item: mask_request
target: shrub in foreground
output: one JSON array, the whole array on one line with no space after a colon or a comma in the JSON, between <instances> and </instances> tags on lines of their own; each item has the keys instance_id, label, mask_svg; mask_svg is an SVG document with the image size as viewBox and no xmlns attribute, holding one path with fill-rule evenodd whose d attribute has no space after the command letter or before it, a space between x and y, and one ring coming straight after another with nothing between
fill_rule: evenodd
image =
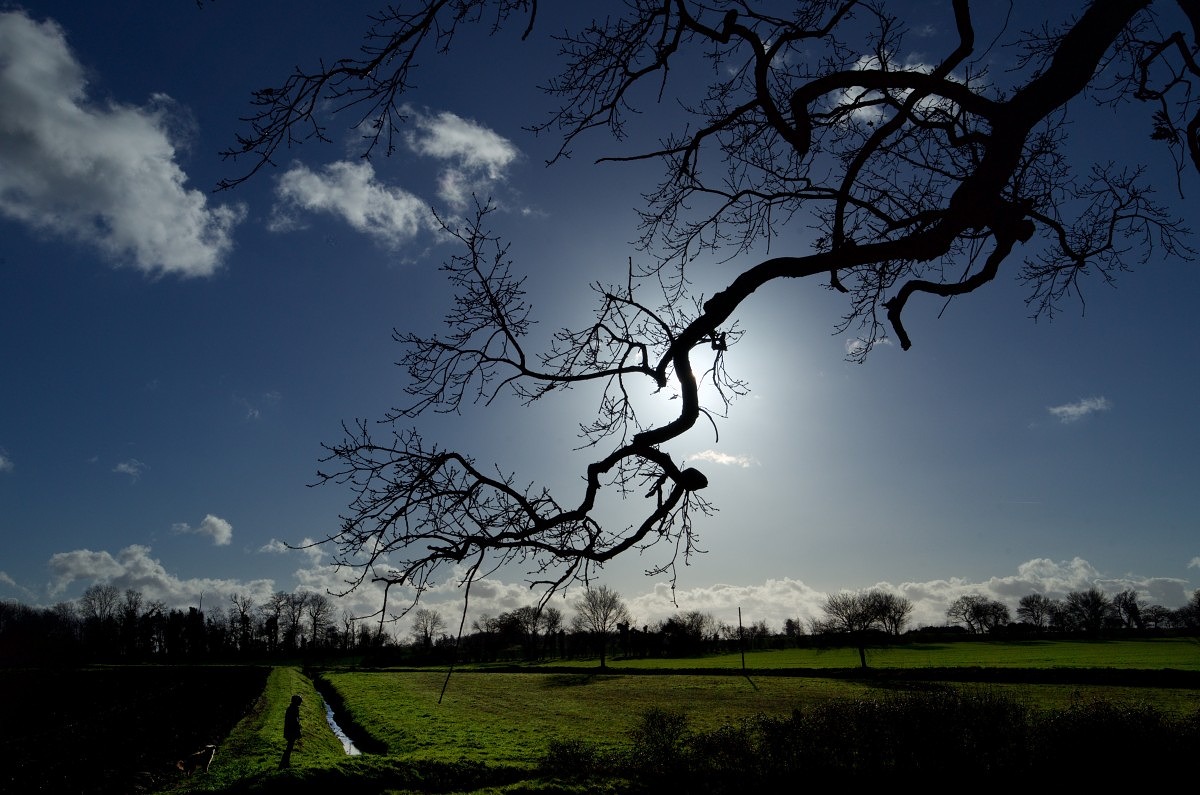
<instances>
[{"instance_id":1,"label":"shrub in foreground","mask_svg":"<svg viewBox=\"0 0 1200 795\"><path fill-rule=\"evenodd\" d=\"M796 711L785 717L758 716L704 732L690 730L685 714L656 709L647 712L630 735L630 746L623 755L606 755L579 741L552 743L542 768L545 773L566 778L606 773L637 782L645 792L731 793L768 791L816 776L836 776L839 781L929 781L950 774L996 783L1034 775L1068 775L1074 779L1142 772L1148 750L1166 767L1182 765L1189 756L1184 751L1200 744L1200 712L1181 719L1147 706L1091 701L1050 713L1030 709L1000 694L949 690L892 694L877 698L833 701Z\"/></svg>"}]
</instances>

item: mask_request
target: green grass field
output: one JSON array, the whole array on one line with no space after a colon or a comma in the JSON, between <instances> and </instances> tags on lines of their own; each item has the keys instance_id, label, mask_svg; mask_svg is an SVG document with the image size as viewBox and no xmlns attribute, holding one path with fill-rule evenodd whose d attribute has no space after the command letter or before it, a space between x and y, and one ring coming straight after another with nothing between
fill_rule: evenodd
<instances>
[{"instance_id":1,"label":"green grass field","mask_svg":"<svg viewBox=\"0 0 1200 795\"><path fill-rule=\"evenodd\" d=\"M809 707L839 699L884 700L898 690L952 688L999 694L1027 706L1053 711L1096 701L1153 708L1175 715L1200 715L1200 687L1155 687L1156 671L1200 671L1200 644L1194 638L1135 641L968 643L905 646L871 650L868 659L874 671L940 669L1054 671L1067 681L1051 684L962 682L940 683L919 676L859 676L856 649L766 651L746 654L747 675L740 675L742 655L732 654L684 660L610 660L608 670L598 671L597 660L500 670L485 665L454 670L447 685L445 669L360 670L327 668L319 675L338 692L348 718L386 748L384 753L347 758L325 721L321 698L311 681L296 668L275 668L259 701L223 743L210 775L185 781L163 792L425 792L439 769L458 782L477 768L488 785L456 791L485 793L577 791L538 788L535 769L552 740L578 740L609 751L629 746L630 733L651 707L685 714L692 729L708 732L755 715L788 716L795 707ZM288 772L275 769L283 749L282 714L293 692L305 697L304 736ZM1098 669L1131 672L1121 686L1087 683L1087 673ZM368 781L413 780L412 789L369 788ZM526 783L497 786L497 777Z\"/></svg>"},{"instance_id":2,"label":"green grass field","mask_svg":"<svg viewBox=\"0 0 1200 795\"><path fill-rule=\"evenodd\" d=\"M530 765L541 756L551 738L587 740L608 747L620 746L645 710L655 707L687 713L697 728L713 728L757 713L786 714L799 702L862 696L869 690L864 685L837 680L764 677L758 680L727 676L622 676L523 673L519 674L455 672L439 704L445 672L329 673L326 678L342 695L353 718L374 737L388 744L388 753L415 759L457 759L462 756L494 763Z\"/></svg>"},{"instance_id":3,"label":"green grass field","mask_svg":"<svg viewBox=\"0 0 1200 795\"><path fill-rule=\"evenodd\" d=\"M971 667L996 668L1096 668L1200 671L1200 640L1193 638L1163 638L1155 639L1093 641L979 641L932 644L909 644L867 649L868 665L873 668L892 669ZM745 652L745 668L752 670L835 668L859 668L858 651L852 648L808 649L792 649ZM742 668L742 656L738 652L697 658L679 659L668 658L610 659L607 666L614 671L637 669L703 669L728 670ZM597 660L545 662L554 667L596 668Z\"/></svg>"},{"instance_id":4,"label":"green grass field","mask_svg":"<svg viewBox=\"0 0 1200 795\"><path fill-rule=\"evenodd\" d=\"M877 698L894 691L895 685L816 677L667 675L662 676L513 673L454 673L441 703L437 703L445 673L421 672L329 673L326 678L339 690L355 719L374 737L387 743L389 754L404 758L453 760L461 757L502 764L531 765L543 754L551 738L585 740L610 749L623 744L643 713L653 707L686 714L693 728L708 730L758 714L785 716L798 706L847 698ZM1090 699L1130 704L1148 704L1168 713L1183 714L1200 710L1200 691L1188 689L1064 684L963 684L953 687L988 690L1041 709L1058 709Z\"/></svg>"}]
</instances>

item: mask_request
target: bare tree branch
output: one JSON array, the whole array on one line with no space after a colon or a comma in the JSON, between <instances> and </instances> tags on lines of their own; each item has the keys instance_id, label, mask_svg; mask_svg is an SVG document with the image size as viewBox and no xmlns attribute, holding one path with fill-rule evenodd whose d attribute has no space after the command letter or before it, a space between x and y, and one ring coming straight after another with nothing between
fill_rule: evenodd
<instances>
[{"instance_id":1,"label":"bare tree branch","mask_svg":"<svg viewBox=\"0 0 1200 795\"><path fill-rule=\"evenodd\" d=\"M596 567L632 549L663 545L668 559L651 571L670 572L697 550L694 518L713 509L702 497L707 476L672 459L663 449L705 419L713 428L748 387L724 368L742 332L744 302L764 286L818 275L848 300L839 331L857 328L864 343L849 355L860 361L889 330L909 348L904 318L923 294L948 299L970 295L1009 269L1028 286L1033 315L1051 315L1091 271L1106 280L1152 255L1190 259L1186 225L1156 197L1136 161L1079 167L1066 124L1085 102L1147 114L1148 137L1171 150L1180 180L1200 169L1199 12L1186 0L1102 0L1078 3L1074 17L1050 8L1040 29L1013 32L1001 18L984 53L976 50L984 4L953 0L947 20L955 38L934 64L906 60L906 23L886 0L811 0L776 14L770 3L628 0L611 15L559 36L563 70L544 84L560 109L530 129L561 135L556 161L597 131L634 151L614 152L605 162L661 162L662 180L644 197L637 257L630 257L623 283L593 285L599 304L592 321L554 333L546 352L528 348L533 315L507 245L490 232L488 202L461 224L443 224L463 249L443 268L458 294L443 337L396 331L411 400L375 423L347 423L343 441L327 446L318 482L348 485L355 496L340 531L324 539L354 573L350 589L371 580L411 589L414 600L441 576L461 576L465 585L503 565L521 566L546 593L592 576ZM323 104L350 111L366 133L365 154L393 139L419 52L448 52L460 26L487 20L494 32L524 14L528 36L537 10L533 0L426 0L375 16L360 56L294 74L279 87L254 92L250 129L226 155L252 158L248 177L296 141L326 137ZM588 385L601 391L597 416L579 423L580 449L596 450L575 499L561 502L546 489L425 441L417 430L400 427L427 412L457 412L510 394L528 405L556 390ZM767 249L707 299L689 295L686 267L701 253L732 260ZM670 100L686 120L646 141L629 120L642 103ZM596 518L601 493L641 500L640 520L612 529ZM667 390L675 397L673 418L648 424L637 409L640 398ZM813 229L812 247L772 254L782 229ZM1018 46L1021 57L1009 72L989 72L990 53L1004 45ZM701 92L692 78L704 68L710 76Z\"/></svg>"}]
</instances>

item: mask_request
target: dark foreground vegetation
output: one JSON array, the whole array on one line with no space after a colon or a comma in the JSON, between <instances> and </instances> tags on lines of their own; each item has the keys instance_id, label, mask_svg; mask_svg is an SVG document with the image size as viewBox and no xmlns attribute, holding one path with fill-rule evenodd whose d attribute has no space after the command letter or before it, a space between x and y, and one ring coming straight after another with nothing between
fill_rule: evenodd
<instances>
[{"instance_id":1,"label":"dark foreground vegetation","mask_svg":"<svg viewBox=\"0 0 1200 795\"><path fill-rule=\"evenodd\" d=\"M221 743L262 692L270 668L249 666L142 666L0 670L5 695L0 730L0 793L130 793L150 791L180 776L174 762L208 743Z\"/></svg>"},{"instance_id":2,"label":"dark foreground vegetation","mask_svg":"<svg viewBox=\"0 0 1200 795\"><path fill-rule=\"evenodd\" d=\"M683 714L649 710L631 736L627 752L608 755L584 743L553 743L542 765L545 772L567 779L604 775L628 778L630 792L738 793L779 791L802 781L948 783L965 776L990 785L1027 780L1032 776L1066 777L1080 782L1110 775L1144 775L1147 768L1184 770L1190 749L1200 740L1200 712L1180 719L1145 706L1122 706L1103 701L1082 702L1063 711L1045 712L1020 705L1010 698L983 691L963 693L946 688L923 691L893 692L874 698L836 701L796 710L789 717L758 716L710 731L692 732ZM1100 748L1112 749L1101 764L1093 763Z\"/></svg>"}]
</instances>

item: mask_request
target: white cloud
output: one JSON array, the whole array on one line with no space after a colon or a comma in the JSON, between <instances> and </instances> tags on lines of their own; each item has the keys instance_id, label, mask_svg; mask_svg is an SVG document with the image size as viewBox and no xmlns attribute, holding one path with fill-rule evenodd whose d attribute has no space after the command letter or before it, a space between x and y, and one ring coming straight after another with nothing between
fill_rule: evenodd
<instances>
[{"instance_id":1,"label":"white cloud","mask_svg":"<svg viewBox=\"0 0 1200 795\"><path fill-rule=\"evenodd\" d=\"M1193 588L1186 580L1135 576L1106 577L1083 558L1066 560L1034 559L1019 565L1015 574L975 581L959 578L895 584L882 581L856 590L882 589L903 596L915 605L909 628L946 625L945 611L953 600L966 594L980 594L1006 604L1014 614L1020 597L1036 592L1060 600L1068 593L1096 587L1110 594L1133 588L1146 602L1173 608L1187 603ZM644 592L620 591L637 625L653 625L676 614L694 610L709 613L719 621L736 627L740 607L743 624L765 621L773 631L780 631L786 619L797 619L807 628L811 619L823 617L822 605L827 594L797 579L786 578L748 584L718 584L673 590L667 583L654 583ZM260 604L279 588L271 579L244 581L202 578L183 580L170 573L144 546L131 545L114 555L83 549L54 555L50 560L49 596L54 598L76 582L82 587L98 582L141 591L149 600L160 600L169 606L226 603L233 592L249 596ZM493 616L536 603L541 594L522 583L485 578L473 583L469 607L464 604L461 583L466 570L457 567L429 587L421 599L421 606L440 611L454 633L467 606L466 630L481 616ZM304 564L294 572L294 589L334 594L346 590L352 572L328 563L320 547L296 551L274 538L259 551L274 552L301 552ZM339 611L359 617L377 614L383 603L383 587L368 580L358 590L335 601ZM561 610L569 623L582 589L577 586L554 596L548 604ZM387 617L395 617L411 604L411 590L396 585L389 595ZM388 625L389 631L402 636L408 632L406 618ZM313 539L305 539L296 546L311 544ZM0 584L11 584L0 573Z\"/></svg>"},{"instance_id":2,"label":"white cloud","mask_svg":"<svg viewBox=\"0 0 1200 795\"><path fill-rule=\"evenodd\" d=\"M210 536L215 546L225 546L230 544L232 540L232 525L227 521L211 514L207 514L199 526L192 528L188 523L178 523L173 526L173 531L178 534L192 534Z\"/></svg>"},{"instance_id":3,"label":"white cloud","mask_svg":"<svg viewBox=\"0 0 1200 795\"><path fill-rule=\"evenodd\" d=\"M422 133L408 135L409 146L416 152L440 159L459 161L463 167L475 171L483 171L491 179L498 179L502 176L504 169L516 159L518 151L510 141L483 126L449 112L443 112L433 116L421 116L416 119L416 125Z\"/></svg>"},{"instance_id":4,"label":"white cloud","mask_svg":"<svg viewBox=\"0 0 1200 795\"><path fill-rule=\"evenodd\" d=\"M432 116L417 115L414 121L417 131L408 133L406 139L409 146L416 153L456 164L444 170L439 178L439 197L453 207L460 208L468 203L472 193L482 192L490 184L503 178L505 170L518 156L519 152L511 142L488 128L449 112L443 112Z\"/></svg>"},{"instance_id":5,"label":"white cloud","mask_svg":"<svg viewBox=\"0 0 1200 795\"><path fill-rule=\"evenodd\" d=\"M0 14L0 214L44 233L61 236L95 247L111 262L135 267L149 274L168 273L184 276L207 276L217 270L232 247L231 231L246 215L242 206L210 206L205 192L186 188L187 177L176 162L171 126L177 126L169 98L160 95L144 106L89 103L84 71L69 48L63 31L54 21L36 22L20 10Z\"/></svg>"},{"instance_id":6,"label":"white cloud","mask_svg":"<svg viewBox=\"0 0 1200 795\"><path fill-rule=\"evenodd\" d=\"M712 450L706 450L701 452L693 454L687 459L690 461L706 461L717 464L729 466L736 466L742 468L749 468L758 462L752 457L744 455L731 455Z\"/></svg>"},{"instance_id":7,"label":"white cloud","mask_svg":"<svg viewBox=\"0 0 1200 795\"><path fill-rule=\"evenodd\" d=\"M830 108L850 107L850 118L858 122L874 125L881 124L894 113L889 106L881 102L885 95L881 90L858 86L831 93ZM884 53L887 71L899 71L929 74L935 68L918 53L911 54L902 62L897 62L891 53ZM915 103L913 110L919 113L931 113L940 109L953 113L953 101L935 94L922 97ZM857 71L880 70L884 66L878 53L859 56L852 69ZM905 102L912 90L894 88L886 93L894 101ZM958 81L958 77L950 73L947 80Z\"/></svg>"},{"instance_id":8,"label":"white cloud","mask_svg":"<svg viewBox=\"0 0 1200 795\"><path fill-rule=\"evenodd\" d=\"M275 188L278 201L268 225L272 232L291 232L305 227L301 212L331 214L390 248L398 248L424 231L439 234L442 229L430 208L431 202L405 189L382 183L370 161L335 161L316 171L297 163L280 177ZM437 178L437 197L456 211L469 203L472 195L489 191L491 184L504 178L505 170L520 154L512 143L484 126L447 112L427 116L405 109L413 118L414 128L404 138L412 153L446 163Z\"/></svg>"},{"instance_id":9,"label":"white cloud","mask_svg":"<svg viewBox=\"0 0 1200 795\"><path fill-rule=\"evenodd\" d=\"M420 231L438 229L436 221L424 201L400 188L386 186L376 180L374 168L369 162L340 161L326 165L319 174L300 164L295 165L280 177L276 187L276 195L282 203L271 222L271 231L291 231L297 224L288 211L295 208L334 215L386 246L394 248L415 237Z\"/></svg>"},{"instance_id":10,"label":"white cloud","mask_svg":"<svg viewBox=\"0 0 1200 795\"><path fill-rule=\"evenodd\" d=\"M182 579L168 572L161 562L150 556L151 548L140 545L131 545L121 550L115 557L106 551L77 550L53 555L48 563L52 578L48 589L51 597L61 594L75 583L89 585L95 583L111 584L122 590L131 589L140 591L147 601L162 601L169 609L203 604L224 606L229 604L230 596L236 593L252 598L255 603L262 603L275 591L275 583L269 579L242 581L208 578Z\"/></svg>"},{"instance_id":11,"label":"white cloud","mask_svg":"<svg viewBox=\"0 0 1200 795\"><path fill-rule=\"evenodd\" d=\"M1089 397L1074 402L1048 408L1048 412L1064 424L1078 421L1096 412L1107 411L1111 408L1111 403L1106 397Z\"/></svg>"},{"instance_id":12,"label":"white cloud","mask_svg":"<svg viewBox=\"0 0 1200 795\"><path fill-rule=\"evenodd\" d=\"M880 337L872 342L859 338L847 339L844 345L844 348L847 356L854 357L861 356L864 352L869 352L880 346L890 346L893 344L890 337Z\"/></svg>"},{"instance_id":13,"label":"white cloud","mask_svg":"<svg viewBox=\"0 0 1200 795\"><path fill-rule=\"evenodd\" d=\"M37 594L26 587L18 583L5 571L0 571L0 588L5 588L12 592L19 593L22 600L32 601L36 598Z\"/></svg>"},{"instance_id":14,"label":"white cloud","mask_svg":"<svg viewBox=\"0 0 1200 795\"><path fill-rule=\"evenodd\" d=\"M0 447L0 473L14 471L15 466L12 460L4 449Z\"/></svg>"},{"instance_id":15,"label":"white cloud","mask_svg":"<svg viewBox=\"0 0 1200 795\"><path fill-rule=\"evenodd\" d=\"M257 550L260 552L274 554L285 554L292 550L287 545L287 544L277 539L273 538Z\"/></svg>"},{"instance_id":16,"label":"white cloud","mask_svg":"<svg viewBox=\"0 0 1200 795\"><path fill-rule=\"evenodd\" d=\"M132 482L136 482L140 479L142 472L146 469L146 465L142 462L136 459L129 459L129 460L119 463L111 471L115 473L129 475Z\"/></svg>"},{"instance_id":17,"label":"white cloud","mask_svg":"<svg viewBox=\"0 0 1200 795\"><path fill-rule=\"evenodd\" d=\"M1200 568L1200 556L1191 559L1188 564L1187 568Z\"/></svg>"},{"instance_id":18,"label":"white cloud","mask_svg":"<svg viewBox=\"0 0 1200 795\"><path fill-rule=\"evenodd\" d=\"M57 595L73 582L79 580L106 581L123 574L124 568L108 551L95 552L85 549L63 553L57 553L51 557L48 566L52 575L49 591L51 596ZM130 547L125 551L144 549L148 553L148 548Z\"/></svg>"},{"instance_id":19,"label":"white cloud","mask_svg":"<svg viewBox=\"0 0 1200 795\"><path fill-rule=\"evenodd\" d=\"M1069 560L1034 559L1021 564L1014 575L996 576L978 581L956 578L923 582L878 583L858 589L863 591L875 588L895 593L912 601L915 609L908 627L939 626L947 624L945 611L956 598L969 594L980 594L1008 605L1014 616L1020 597L1038 592L1060 600L1070 592L1097 587L1110 595L1131 588L1149 603L1175 607L1187 603L1191 590L1188 581L1173 578L1125 576L1106 577L1086 560L1076 557ZM773 631L780 631L786 618L799 619L807 629L810 619L824 616L821 607L827 594L795 579L785 578L746 585L719 584L672 591L668 584L658 583L648 592L622 594L638 625L653 624L678 613L694 610L711 613L717 620L736 626L740 607L744 624L765 620Z\"/></svg>"}]
</instances>

